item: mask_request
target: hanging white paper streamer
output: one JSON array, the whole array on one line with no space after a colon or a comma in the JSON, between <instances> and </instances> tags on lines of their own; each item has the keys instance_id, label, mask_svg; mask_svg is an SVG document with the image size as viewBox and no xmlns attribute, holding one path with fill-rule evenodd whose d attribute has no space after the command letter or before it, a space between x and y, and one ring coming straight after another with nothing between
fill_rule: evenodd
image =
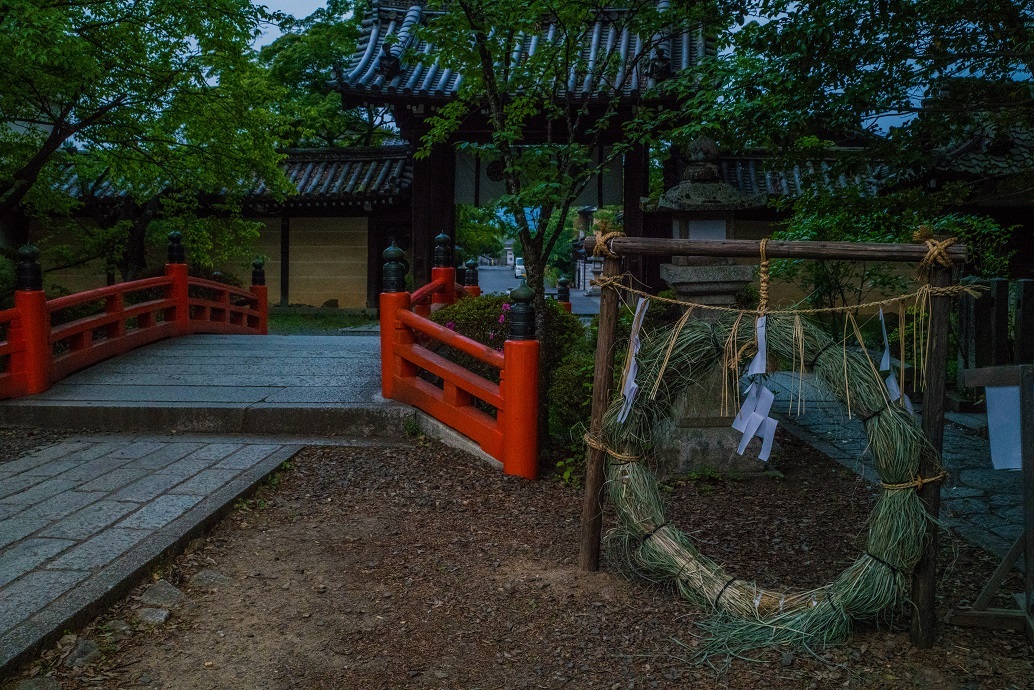
<instances>
[{"instance_id":1,"label":"hanging white paper streamer","mask_svg":"<svg viewBox=\"0 0 1034 690\"><path fill-rule=\"evenodd\" d=\"M766 328L767 316L760 316L756 323L756 330L758 345L758 350L751 363L747 372L747 376L751 376L766 373L767 369L767 353Z\"/></svg>"},{"instance_id":2,"label":"hanging white paper streamer","mask_svg":"<svg viewBox=\"0 0 1034 690\"><path fill-rule=\"evenodd\" d=\"M640 348L640 342L639 333L650 301L640 296L637 304L630 335L630 359L622 393L624 397L623 404L618 416L618 423L624 423L631 411L638 388L635 382L638 369L636 356Z\"/></svg>"},{"instance_id":3,"label":"hanging white paper streamer","mask_svg":"<svg viewBox=\"0 0 1034 690\"><path fill-rule=\"evenodd\" d=\"M1003 387L986 387L987 417L991 456L994 469L1003 470L1022 470L1021 421L1019 416L1020 404L1020 386L1005 386Z\"/></svg>"},{"instance_id":4,"label":"hanging white paper streamer","mask_svg":"<svg viewBox=\"0 0 1034 690\"><path fill-rule=\"evenodd\" d=\"M774 393L756 380L750 385L745 393L745 399L731 427L743 433L737 452L742 455L751 439L758 435L762 440L762 448L758 458L767 463L772 449L777 422L769 417L770 410L774 400ZM758 351L747 370L747 376L758 376L767 372L766 316L760 316L756 324Z\"/></svg>"},{"instance_id":5,"label":"hanging white paper streamer","mask_svg":"<svg viewBox=\"0 0 1034 690\"><path fill-rule=\"evenodd\" d=\"M882 356L879 368L880 372L890 372L885 381L885 383L890 399L896 402L900 400L904 405L908 412L914 414L914 408L908 396L902 394L891 364L891 352L888 335L882 307L879 312L879 317L881 324L882 336L885 348Z\"/></svg>"},{"instance_id":6,"label":"hanging white paper streamer","mask_svg":"<svg viewBox=\"0 0 1034 690\"><path fill-rule=\"evenodd\" d=\"M742 432L746 430L747 424L751 416L757 408L759 395L760 386L753 382L744 393L745 399L732 425L735 430Z\"/></svg>"}]
</instances>

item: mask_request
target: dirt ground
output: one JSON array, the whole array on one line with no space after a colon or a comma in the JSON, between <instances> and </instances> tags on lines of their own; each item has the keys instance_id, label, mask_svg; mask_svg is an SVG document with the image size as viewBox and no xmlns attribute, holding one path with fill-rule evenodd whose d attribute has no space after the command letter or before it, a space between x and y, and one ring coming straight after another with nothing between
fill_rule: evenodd
<instances>
[{"instance_id":1,"label":"dirt ground","mask_svg":"<svg viewBox=\"0 0 1034 690\"><path fill-rule=\"evenodd\" d=\"M737 660L716 667L696 661L701 613L666 590L626 580L611 567L589 575L576 569L581 491L553 481L530 482L502 476L474 459L423 439L412 446L374 449L310 448L202 540L154 574L182 588L194 603L177 609L165 626L149 627L134 623L142 587L78 634L99 642L103 653L94 663L74 671L59 664L71 645L68 639L27 667L25 674L56 679L62 688L288 689L476 688L1034 688L1034 656L1023 636L939 625L936 647L923 651L909 648L905 610L860 628L848 644L811 654L778 649L757 652L755 661ZM807 587L822 584L856 556L873 492L852 473L785 435L779 465L786 478L697 476L667 483L672 506L669 516L693 536L706 554L726 563L732 574L775 586ZM996 563L976 548L945 539L940 620L951 607L974 598ZM204 567L229 576L227 585L191 588L189 578Z\"/></svg>"}]
</instances>

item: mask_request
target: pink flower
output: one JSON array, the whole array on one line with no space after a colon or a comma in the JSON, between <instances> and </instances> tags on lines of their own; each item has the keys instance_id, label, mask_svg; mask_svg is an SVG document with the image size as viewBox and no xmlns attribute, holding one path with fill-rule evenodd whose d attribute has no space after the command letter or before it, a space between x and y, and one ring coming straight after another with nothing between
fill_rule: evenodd
<instances>
[{"instance_id":1,"label":"pink flower","mask_svg":"<svg viewBox=\"0 0 1034 690\"><path fill-rule=\"evenodd\" d=\"M505 313L499 315L498 323L503 324L505 320Z\"/></svg>"},{"instance_id":2,"label":"pink flower","mask_svg":"<svg viewBox=\"0 0 1034 690\"><path fill-rule=\"evenodd\" d=\"M512 306L508 303L504 303L503 305L502 303L502 308L503 312L509 311L511 307Z\"/></svg>"},{"instance_id":3,"label":"pink flower","mask_svg":"<svg viewBox=\"0 0 1034 690\"><path fill-rule=\"evenodd\" d=\"M456 329L456 324L452 321L450 321L445 324L445 326L447 329L455 331Z\"/></svg>"}]
</instances>

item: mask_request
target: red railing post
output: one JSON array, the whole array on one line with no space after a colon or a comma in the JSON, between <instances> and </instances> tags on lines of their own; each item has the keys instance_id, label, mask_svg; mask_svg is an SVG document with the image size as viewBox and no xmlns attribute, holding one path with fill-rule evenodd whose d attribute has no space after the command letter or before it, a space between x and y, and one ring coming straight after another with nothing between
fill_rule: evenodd
<instances>
[{"instance_id":1,"label":"red railing post","mask_svg":"<svg viewBox=\"0 0 1034 690\"><path fill-rule=\"evenodd\" d=\"M572 313L572 306L570 300L570 282L566 277L562 276L557 280L557 299L560 303L561 307L568 313Z\"/></svg>"},{"instance_id":2,"label":"red railing post","mask_svg":"<svg viewBox=\"0 0 1034 690\"><path fill-rule=\"evenodd\" d=\"M435 292L431 298L431 310L438 308L454 303L457 299L456 284L456 270L451 264L451 253L450 249L452 241L448 235L442 233L435 237L434 264L431 277L433 282L439 280L444 281L444 286Z\"/></svg>"},{"instance_id":3,"label":"red railing post","mask_svg":"<svg viewBox=\"0 0 1034 690\"><path fill-rule=\"evenodd\" d=\"M386 262L383 267L383 284L379 302L382 396L387 399L393 399L395 377L394 348L399 329L403 328L399 323L396 316L399 309L408 309L410 305L410 294L405 291L405 266L402 261L404 253L393 241L391 246L382 253Z\"/></svg>"},{"instance_id":4,"label":"red railing post","mask_svg":"<svg viewBox=\"0 0 1034 690\"><path fill-rule=\"evenodd\" d=\"M431 298L432 307L432 311L436 309L435 304L438 308L452 304L456 301L457 297L455 278L455 268L449 267L432 267L432 281L442 280L446 281L444 287L434 293Z\"/></svg>"},{"instance_id":5,"label":"red railing post","mask_svg":"<svg viewBox=\"0 0 1034 690\"><path fill-rule=\"evenodd\" d=\"M477 297L481 295L481 289L478 283L478 262L474 259L469 259L465 264L466 270L464 284L464 290L466 294L473 297Z\"/></svg>"},{"instance_id":6,"label":"red railing post","mask_svg":"<svg viewBox=\"0 0 1034 690\"><path fill-rule=\"evenodd\" d=\"M251 294L256 297L256 306L255 308L259 315L257 330L262 335L268 335L268 296L267 287L265 283L264 262L263 258L256 258L252 263L253 268L252 277L252 283L250 289Z\"/></svg>"},{"instance_id":7,"label":"red railing post","mask_svg":"<svg viewBox=\"0 0 1034 690\"><path fill-rule=\"evenodd\" d=\"M395 361L394 346L405 327L399 323L396 315L399 310L404 310L410 308L410 296L408 292L383 292L380 296L379 306L380 312L380 334L382 377L382 396L387 399L393 398L394 391Z\"/></svg>"},{"instance_id":8,"label":"red railing post","mask_svg":"<svg viewBox=\"0 0 1034 690\"><path fill-rule=\"evenodd\" d=\"M125 303L125 297L123 293L109 296L105 300L105 313L108 315L123 314ZM124 319L120 318L118 320L108 325L105 329L105 338L113 340L123 337L126 333L126 324Z\"/></svg>"},{"instance_id":9,"label":"red railing post","mask_svg":"<svg viewBox=\"0 0 1034 690\"><path fill-rule=\"evenodd\" d=\"M538 474L538 444L539 365L540 345L534 338L534 310L530 304L533 297L533 291L522 281L522 285L511 292L512 306L510 310L510 337L504 344L504 365L501 375L500 389L503 400L503 408L500 412L504 443L503 473L517 475L529 479L536 479Z\"/></svg>"},{"instance_id":10,"label":"red railing post","mask_svg":"<svg viewBox=\"0 0 1034 690\"><path fill-rule=\"evenodd\" d=\"M535 480L538 475L538 398L539 342L535 340L507 340L504 344L504 368L501 373L501 389L504 405L501 415L503 419L504 449L505 456L503 460L504 473Z\"/></svg>"},{"instance_id":11,"label":"red railing post","mask_svg":"<svg viewBox=\"0 0 1034 690\"><path fill-rule=\"evenodd\" d=\"M17 328L12 329L11 340L21 340L22 353L19 357L24 383L25 394L38 394L49 389L53 356L50 340L51 325L46 296L43 290L41 268L38 261L39 251L34 245L26 245L19 249L19 263L17 267L17 279L14 304L19 313Z\"/></svg>"},{"instance_id":12,"label":"red railing post","mask_svg":"<svg viewBox=\"0 0 1034 690\"><path fill-rule=\"evenodd\" d=\"M185 250L181 243L182 235L179 231L169 232L168 260L166 267L166 274L173 282L170 292L170 297L174 302L174 318L176 335L184 335L189 333L190 327L189 289L187 267L185 260Z\"/></svg>"}]
</instances>

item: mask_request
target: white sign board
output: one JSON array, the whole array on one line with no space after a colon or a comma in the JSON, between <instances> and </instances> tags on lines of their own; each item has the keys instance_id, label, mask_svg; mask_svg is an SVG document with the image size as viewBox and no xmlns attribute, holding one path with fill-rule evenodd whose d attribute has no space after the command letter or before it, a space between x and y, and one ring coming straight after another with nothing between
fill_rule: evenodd
<instances>
[{"instance_id":1,"label":"white sign board","mask_svg":"<svg viewBox=\"0 0 1034 690\"><path fill-rule=\"evenodd\" d=\"M1020 393L1018 386L1006 386L1004 387L986 387L987 418L992 462L995 469L1003 469L1018 470L1022 468L1021 444Z\"/></svg>"}]
</instances>

